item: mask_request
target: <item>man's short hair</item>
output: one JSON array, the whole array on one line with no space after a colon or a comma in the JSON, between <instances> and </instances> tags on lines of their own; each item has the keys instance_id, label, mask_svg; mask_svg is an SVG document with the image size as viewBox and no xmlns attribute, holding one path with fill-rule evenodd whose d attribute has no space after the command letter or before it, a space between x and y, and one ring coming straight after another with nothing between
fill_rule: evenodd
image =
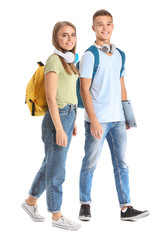
<instances>
[{"instance_id":1,"label":"man's short hair","mask_svg":"<svg viewBox=\"0 0 164 240\"><path fill-rule=\"evenodd\" d=\"M99 10L94 13L93 18L93 24L95 19L95 18L99 16L110 16L113 22L113 17L108 11L101 9L103 10Z\"/></svg>"}]
</instances>

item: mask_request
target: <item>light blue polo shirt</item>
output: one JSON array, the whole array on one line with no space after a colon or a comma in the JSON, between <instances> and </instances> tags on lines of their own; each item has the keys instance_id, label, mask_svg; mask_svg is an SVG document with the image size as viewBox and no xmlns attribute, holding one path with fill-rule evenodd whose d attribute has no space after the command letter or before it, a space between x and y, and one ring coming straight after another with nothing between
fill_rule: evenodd
<instances>
[{"instance_id":1,"label":"light blue polo shirt","mask_svg":"<svg viewBox=\"0 0 164 240\"><path fill-rule=\"evenodd\" d=\"M93 81L92 87L90 92L91 94L94 110L98 120L101 123L108 122L125 121L121 100L121 94L120 73L122 65L122 59L120 54L118 50L117 50L110 56L98 49L99 53L99 66ZM93 69L94 65L94 55L89 51L84 53L80 62L80 66L79 70L81 78L92 78ZM85 121L90 122L90 121L87 113L85 109L85 118L84 116ZM121 76L125 76L125 71L124 69Z\"/></svg>"}]
</instances>

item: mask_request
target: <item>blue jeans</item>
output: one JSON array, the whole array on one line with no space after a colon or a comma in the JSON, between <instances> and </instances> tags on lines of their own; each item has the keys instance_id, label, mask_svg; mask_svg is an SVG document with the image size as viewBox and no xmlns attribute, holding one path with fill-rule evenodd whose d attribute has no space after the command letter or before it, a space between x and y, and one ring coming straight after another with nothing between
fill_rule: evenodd
<instances>
[{"instance_id":1,"label":"blue jeans","mask_svg":"<svg viewBox=\"0 0 164 240\"><path fill-rule=\"evenodd\" d=\"M35 198L39 198L46 189L46 196L48 211L52 213L56 213L61 211L62 197L62 185L65 179L65 166L67 154L71 140L73 132L76 115L76 106L72 105L66 105L65 107L59 110L60 117L63 128L67 135L67 146L63 147L56 144L56 131L50 115L49 110L45 114L42 124L42 139L44 143L45 147L45 157L41 166L34 180L30 190L29 194Z\"/></svg>"},{"instance_id":2,"label":"blue jeans","mask_svg":"<svg viewBox=\"0 0 164 240\"><path fill-rule=\"evenodd\" d=\"M100 123L103 129L103 134L101 139L97 139L91 135L90 130L90 123L85 121L85 155L83 159L80 175L80 202L83 204L87 204L91 202L91 190L93 174L96 168L97 164L102 148L105 139L106 137L111 153L113 167L114 171L115 181L117 191L120 207L132 205L130 204L129 183L129 173L125 155L127 142L126 129L124 120L119 122Z\"/></svg>"}]
</instances>

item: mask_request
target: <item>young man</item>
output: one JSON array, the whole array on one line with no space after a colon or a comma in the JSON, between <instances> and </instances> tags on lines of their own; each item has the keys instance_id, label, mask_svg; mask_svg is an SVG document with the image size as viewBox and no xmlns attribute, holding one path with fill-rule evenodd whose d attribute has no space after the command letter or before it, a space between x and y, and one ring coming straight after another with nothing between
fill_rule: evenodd
<instances>
[{"instance_id":1,"label":"young man","mask_svg":"<svg viewBox=\"0 0 164 240\"><path fill-rule=\"evenodd\" d=\"M137 219L149 215L149 211L140 211L133 209L130 202L129 185L129 172L125 157L127 137L126 134L126 126L121 100L127 100L127 94L124 82L125 71L122 72L120 78L120 72L122 65L122 58L120 52L110 43L110 39L113 29L113 18L111 14L104 10L98 10L93 17L93 24L92 28L96 35L96 41L94 45L98 48L99 56L99 66L93 81L91 89L90 88L94 64L94 55L89 51L85 52L80 62L80 70L81 94L85 108L85 155L83 159L80 175L80 197L81 207L78 219L86 221L91 219L90 208L92 179L102 148L105 138L107 141L110 149L114 171L115 180L118 197L121 209L121 220L128 220ZM106 53L101 50L103 50L102 46L109 48L111 45L112 51Z\"/></svg>"}]
</instances>

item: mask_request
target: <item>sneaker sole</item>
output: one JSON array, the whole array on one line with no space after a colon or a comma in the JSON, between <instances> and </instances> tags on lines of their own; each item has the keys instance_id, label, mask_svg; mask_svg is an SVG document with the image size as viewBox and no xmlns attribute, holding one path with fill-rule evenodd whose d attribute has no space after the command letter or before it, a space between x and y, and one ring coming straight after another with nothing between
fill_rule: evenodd
<instances>
[{"instance_id":1,"label":"sneaker sole","mask_svg":"<svg viewBox=\"0 0 164 240\"><path fill-rule=\"evenodd\" d=\"M33 217L32 215L25 206L23 203L21 206L31 218L34 222L44 222L45 220L45 218L39 219Z\"/></svg>"},{"instance_id":2,"label":"sneaker sole","mask_svg":"<svg viewBox=\"0 0 164 240\"><path fill-rule=\"evenodd\" d=\"M79 219L82 221L90 221L91 219L91 217L79 216Z\"/></svg>"},{"instance_id":3,"label":"sneaker sole","mask_svg":"<svg viewBox=\"0 0 164 240\"><path fill-rule=\"evenodd\" d=\"M79 229L82 227L80 225L76 227L68 228L70 227L60 225L58 224L52 223L51 225L54 227L60 228L66 230L74 231Z\"/></svg>"},{"instance_id":4,"label":"sneaker sole","mask_svg":"<svg viewBox=\"0 0 164 240\"><path fill-rule=\"evenodd\" d=\"M121 218L121 220L126 221L131 220L135 220L146 217L147 216L151 214L147 211L143 213L133 217Z\"/></svg>"}]
</instances>

